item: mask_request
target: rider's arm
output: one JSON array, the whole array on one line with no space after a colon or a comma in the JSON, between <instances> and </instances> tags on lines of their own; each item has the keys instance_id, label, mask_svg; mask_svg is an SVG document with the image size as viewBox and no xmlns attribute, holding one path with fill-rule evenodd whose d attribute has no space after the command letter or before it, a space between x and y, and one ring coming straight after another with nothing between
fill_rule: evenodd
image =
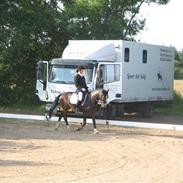
<instances>
[{"instance_id":1,"label":"rider's arm","mask_svg":"<svg viewBox=\"0 0 183 183\"><path fill-rule=\"evenodd\" d=\"M85 88L87 92L89 92L88 89L88 87L86 83L85 76L84 78L84 84L83 88Z\"/></svg>"}]
</instances>

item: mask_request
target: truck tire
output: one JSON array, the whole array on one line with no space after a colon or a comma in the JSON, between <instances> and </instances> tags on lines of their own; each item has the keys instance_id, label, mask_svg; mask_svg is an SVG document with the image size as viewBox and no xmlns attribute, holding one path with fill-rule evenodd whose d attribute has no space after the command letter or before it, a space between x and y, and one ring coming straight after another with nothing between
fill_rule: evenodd
<instances>
[{"instance_id":1,"label":"truck tire","mask_svg":"<svg viewBox=\"0 0 183 183\"><path fill-rule=\"evenodd\" d=\"M141 110L142 110L141 113L143 117L149 118L153 116L153 106L150 104L144 104Z\"/></svg>"},{"instance_id":2,"label":"truck tire","mask_svg":"<svg viewBox=\"0 0 183 183\"><path fill-rule=\"evenodd\" d=\"M122 116L124 113L124 106L120 104L115 103L111 103L108 108L108 110L109 118L114 119L118 117L122 117Z\"/></svg>"}]
</instances>

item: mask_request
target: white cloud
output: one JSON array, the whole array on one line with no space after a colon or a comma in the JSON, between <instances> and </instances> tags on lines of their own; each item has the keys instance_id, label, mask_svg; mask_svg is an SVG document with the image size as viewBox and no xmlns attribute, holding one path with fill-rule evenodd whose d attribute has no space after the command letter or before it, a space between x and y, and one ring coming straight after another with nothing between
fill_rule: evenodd
<instances>
[{"instance_id":1,"label":"white cloud","mask_svg":"<svg viewBox=\"0 0 183 183\"><path fill-rule=\"evenodd\" d=\"M183 13L183 0L170 0L170 2L166 5L162 5L152 4L148 6L149 5L143 5L143 6L140 12L142 17L146 18L146 25L145 30L141 31L136 37L138 40L139 38L141 42L145 42L147 43L164 45L177 47L176 48L176 49L181 50L183 50L183 25L182 21Z\"/></svg>"}]
</instances>

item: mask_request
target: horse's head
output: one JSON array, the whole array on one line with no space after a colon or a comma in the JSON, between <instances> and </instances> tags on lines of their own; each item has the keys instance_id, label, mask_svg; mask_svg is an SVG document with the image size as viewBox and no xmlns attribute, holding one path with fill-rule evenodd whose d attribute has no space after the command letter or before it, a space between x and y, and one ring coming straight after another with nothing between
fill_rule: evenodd
<instances>
[{"instance_id":1,"label":"horse's head","mask_svg":"<svg viewBox=\"0 0 183 183\"><path fill-rule=\"evenodd\" d=\"M101 108L106 108L107 107L107 103L108 93L109 90L101 89L99 95L99 100L101 104Z\"/></svg>"}]
</instances>

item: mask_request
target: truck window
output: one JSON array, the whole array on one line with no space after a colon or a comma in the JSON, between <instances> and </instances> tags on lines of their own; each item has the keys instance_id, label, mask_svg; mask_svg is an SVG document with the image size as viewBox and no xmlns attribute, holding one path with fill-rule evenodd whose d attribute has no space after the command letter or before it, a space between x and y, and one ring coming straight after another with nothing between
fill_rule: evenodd
<instances>
[{"instance_id":1,"label":"truck window","mask_svg":"<svg viewBox=\"0 0 183 183\"><path fill-rule=\"evenodd\" d=\"M104 83L108 83L116 81L119 81L120 79L120 64L107 64L105 65L101 65L100 68L100 75L103 82Z\"/></svg>"},{"instance_id":2,"label":"truck window","mask_svg":"<svg viewBox=\"0 0 183 183\"><path fill-rule=\"evenodd\" d=\"M107 73L106 71L107 77L106 78L107 82L106 80L107 83L117 81L119 81L120 77L120 65L118 64L113 64L115 65L111 64L110 65L106 65Z\"/></svg>"},{"instance_id":3,"label":"truck window","mask_svg":"<svg viewBox=\"0 0 183 183\"><path fill-rule=\"evenodd\" d=\"M114 79L115 81L119 81L120 79L120 66L121 65L118 64L114 65Z\"/></svg>"},{"instance_id":4,"label":"truck window","mask_svg":"<svg viewBox=\"0 0 183 183\"><path fill-rule=\"evenodd\" d=\"M77 65L53 65L51 68L50 72L49 81L49 82L56 83L70 84L74 84L74 76L76 72ZM84 70L84 74L86 79L86 83L89 84L93 81L92 80L93 68L87 68Z\"/></svg>"},{"instance_id":5,"label":"truck window","mask_svg":"<svg viewBox=\"0 0 183 183\"><path fill-rule=\"evenodd\" d=\"M125 48L124 53L124 60L125 62L129 62L130 55L130 51L129 48Z\"/></svg>"},{"instance_id":6,"label":"truck window","mask_svg":"<svg viewBox=\"0 0 183 183\"><path fill-rule=\"evenodd\" d=\"M107 76L106 79L107 77L107 82L113 82L114 80L114 65L106 65L107 67Z\"/></svg>"},{"instance_id":7,"label":"truck window","mask_svg":"<svg viewBox=\"0 0 183 183\"><path fill-rule=\"evenodd\" d=\"M142 62L145 63L147 63L147 50L143 50L142 58Z\"/></svg>"}]
</instances>

